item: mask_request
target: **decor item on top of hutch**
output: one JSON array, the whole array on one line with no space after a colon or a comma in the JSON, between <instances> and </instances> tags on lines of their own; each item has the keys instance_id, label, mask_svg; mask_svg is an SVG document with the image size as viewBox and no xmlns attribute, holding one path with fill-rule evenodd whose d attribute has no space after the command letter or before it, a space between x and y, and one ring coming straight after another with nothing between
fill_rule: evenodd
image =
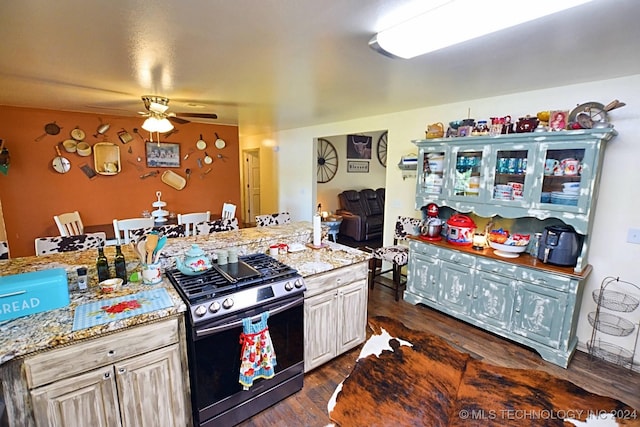
<instances>
[{"instance_id":1,"label":"decor item on top of hutch","mask_svg":"<svg viewBox=\"0 0 640 427\"><path fill-rule=\"evenodd\" d=\"M422 165L416 183L416 209L432 203L449 207L458 212L475 214L482 217L500 217L531 224L531 218L560 221L574 228L581 236L575 268L547 264L528 254L513 259L497 258L491 249L477 250L445 243L420 240L411 241L407 285L403 299L414 304L422 303L492 332L535 349L545 360L566 367L577 345L576 329L585 281L591 270L588 260L589 236L595 209L605 144L618 134L612 128L556 132L530 132L488 137L478 136L466 140L436 139L413 141L419 148L418 164ZM544 171L548 161L561 163L564 158L579 162L577 171L560 169L557 174ZM434 172L429 166L429 158L444 156L444 165L441 172ZM542 230L527 230L532 235Z\"/></svg>"}]
</instances>

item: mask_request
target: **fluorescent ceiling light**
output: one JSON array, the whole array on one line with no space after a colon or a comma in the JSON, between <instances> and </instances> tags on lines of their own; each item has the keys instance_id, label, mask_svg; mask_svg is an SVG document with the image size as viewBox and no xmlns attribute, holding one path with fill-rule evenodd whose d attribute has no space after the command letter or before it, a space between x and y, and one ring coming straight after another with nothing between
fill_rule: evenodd
<instances>
[{"instance_id":1,"label":"fluorescent ceiling light","mask_svg":"<svg viewBox=\"0 0 640 427\"><path fill-rule=\"evenodd\" d=\"M541 0L528 4L524 9L511 0L440 0L433 2L430 10L380 32L369 41L369 45L374 49L388 56L407 59L488 34L583 4L592 0Z\"/></svg>"}]
</instances>

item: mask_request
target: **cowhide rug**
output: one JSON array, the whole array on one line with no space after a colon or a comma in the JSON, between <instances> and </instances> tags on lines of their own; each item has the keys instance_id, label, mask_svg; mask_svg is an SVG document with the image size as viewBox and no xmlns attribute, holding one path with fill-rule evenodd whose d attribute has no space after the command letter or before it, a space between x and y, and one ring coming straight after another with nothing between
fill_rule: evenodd
<instances>
[{"instance_id":1,"label":"cowhide rug","mask_svg":"<svg viewBox=\"0 0 640 427\"><path fill-rule=\"evenodd\" d=\"M374 334L365 344L351 374L337 388L328 405L330 419L339 426L466 426L640 426L640 412L617 400L590 393L568 381L560 379L541 371L498 367L473 359L469 354L460 352L440 337L424 332L411 330L398 321L384 317L375 317L368 322Z\"/></svg>"}]
</instances>

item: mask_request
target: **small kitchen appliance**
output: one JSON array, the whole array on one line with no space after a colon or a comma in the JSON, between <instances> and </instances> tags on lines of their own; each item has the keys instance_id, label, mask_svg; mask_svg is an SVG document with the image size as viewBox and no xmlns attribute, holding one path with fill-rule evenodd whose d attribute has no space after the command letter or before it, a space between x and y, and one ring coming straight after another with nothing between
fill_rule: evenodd
<instances>
[{"instance_id":1,"label":"small kitchen appliance","mask_svg":"<svg viewBox=\"0 0 640 427\"><path fill-rule=\"evenodd\" d=\"M424 240L433 241L437 241L442 240L441 232L444 224L444 221L439 218L439 210L438 206L434 203L429 203L426 207L425 211L427 216L423 223L421 230L420 238Z\"/></svg>"},{"instance_id":2,"label":"small kitchen appliance","mask_svg":"<svg viewBox=\"0 0 640 427\"><path fill-rule=\"evenodd\" d=\"M465 215L457 214L451 216L447 222L447 230L446 232L447 242L456 245L473 245L473 237L476 229L476 225L471 218Z\"/></svg>"},{"instance_id":3,"label":"small kitchen appliance","mask_svg":"<svg viewBox=\"0 0 640 427\"><path fill-rule=\"evenodd\" d=\"M543 232L539 245L537 257L542 262L560 266L575 266L577 263L577 259L580 253L582 244L582 236L577 233L573 227L566 225L555 225L551 226L547 226Z\"/></svg>"}]
</instances>

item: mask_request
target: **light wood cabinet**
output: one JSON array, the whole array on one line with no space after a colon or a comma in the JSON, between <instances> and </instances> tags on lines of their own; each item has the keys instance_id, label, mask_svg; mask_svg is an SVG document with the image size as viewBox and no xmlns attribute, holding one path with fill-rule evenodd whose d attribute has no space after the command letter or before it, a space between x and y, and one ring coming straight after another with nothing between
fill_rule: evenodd
<instances>
[{"instance_id":1,"label":"light wood cabinet","mask_svg":"<svg viewBox=\"0 0 640 427\"><path fill-rule=\"evenodd\" d=\"M138 327L114 334L34 356L24 361L26 379L33 406L33 416L36 426L77 427L88 426L148 427L155 426L181 427L192 424L185 385L186 366L178 340L178 319L173 319Z\"/></svg>"},{"instance_id":2,"label":"light wood cabinet","mask_svg":"<svg viewBox=\"0 0 640 427\"><path fill-rule=\"evenodd\" d=\"M368 289L366 280L367 276L368 262L358 264L337 269L329 272L311 276L305 278L306 289L304 308L305 336L305 372L323 364L341 354L362 343L366 338L367 308Z\"/></svg>"}]
</instances>

